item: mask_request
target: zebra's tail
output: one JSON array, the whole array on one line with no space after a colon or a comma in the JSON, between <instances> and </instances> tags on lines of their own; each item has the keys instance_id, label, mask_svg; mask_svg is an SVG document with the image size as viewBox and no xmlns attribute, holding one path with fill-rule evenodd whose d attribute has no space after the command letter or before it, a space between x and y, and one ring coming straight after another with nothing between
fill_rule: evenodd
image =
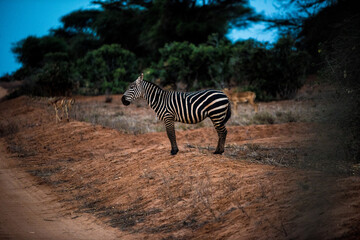
<instances>
[{"instance_id":1,"label":"zebra's tail","mask_svg":"<svg viewBox=\"0 0 360 240\"><path fill-rule=\"evenodd\" d=\"M231 116L231 105L229 101L227 112L225 117L222 123L224 126L230 118Z\"/></svg>"}]
</instances>

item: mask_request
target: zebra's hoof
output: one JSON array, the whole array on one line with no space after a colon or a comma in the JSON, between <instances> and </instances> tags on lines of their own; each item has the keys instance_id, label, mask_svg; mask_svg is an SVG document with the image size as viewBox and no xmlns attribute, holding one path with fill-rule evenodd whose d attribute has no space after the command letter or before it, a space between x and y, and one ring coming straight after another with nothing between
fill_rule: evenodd
<instances>
[{"instance_id":1,"label":"zebra's hoof","mask_svg":"<svg viewBox=\"0 0 360 240\"><path fill-rule=\"evenodd\" d=\"M221 154L225 151L221 151L217 150L213 153L216 154Z\"/></svg>"},{"instance_id":2,"label":"zebra's hoof","mask_svg":"<svg viewBox=\"0 0 360 240\"><path fill-rule=\"evenodd\" d=\"M179 150L177 149L175 150L171 150L171 155L176 155Z\"/></svg>"}]
</instances>

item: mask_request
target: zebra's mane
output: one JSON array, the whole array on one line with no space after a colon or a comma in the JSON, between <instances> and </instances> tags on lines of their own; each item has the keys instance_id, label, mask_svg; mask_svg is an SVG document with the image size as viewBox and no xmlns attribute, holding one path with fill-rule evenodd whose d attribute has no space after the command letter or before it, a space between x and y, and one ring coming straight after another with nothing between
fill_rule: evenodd
<instances>
[{"instance_id":1,"label":"zebra's mane","mask_svg":"<svg viewBox=\"0 0 360 240\"><path fill-rule=\"evenodd\" d=\"M142 80L148 84L153 86L158 89L162 91L167 91L161 88L161 87L156 84L149 81L144 80Z\"/></svg>"}]
</instances>

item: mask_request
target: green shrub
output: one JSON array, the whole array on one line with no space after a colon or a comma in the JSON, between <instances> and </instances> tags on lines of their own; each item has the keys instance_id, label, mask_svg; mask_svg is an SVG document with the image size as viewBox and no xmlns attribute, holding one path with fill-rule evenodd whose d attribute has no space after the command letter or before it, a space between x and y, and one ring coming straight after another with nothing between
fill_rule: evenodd
<instances>
[{"instance_id":1,"label":"green shrub","mask_svg":"<svg viewBox=\"0 0 360 240\"><path fill-rule=\"evenodd\" d=\"M50 62L45 64L43 68L40 69L39 72L32 77L32 81L29 85L31 90L31 94L33 95L46 96L69 95L73 88L73 82L71 78L71 66L69 62L63 61L56 61Z\"/></svg>"},{"instance_id":2,"label":"green shrub","mask_svg":"<svg viewBox=\"0 0 360 240\"><path fill-rule=\"evenodd\" d=\"M308 55L302 51L298 51L294 46L294 40L289 37L280 38L276 44L272 45L265 44L252 40L243 41L233 44L223 39L219 40L215 35L211 35L207 43L196 45L186 42L175 42L167 44L159 50L161 55L160 61L156 68L163 85L176 85L176 83L184 83L186 90L197 90L203 88L213 88L220 89L226 86L235 84L239 87L256 92L258 100L286 99L294 97L296 92L303 84L302 80L306 71L308 59Z\"/></svg>"},{"instance_id":3,"label":"green shrub","mask_svg":"<svg viewBox=\"0 0 360 240\"><path fill-rule=\"evenodd\" d=\"M228 69L231 56L231 46L230 42L224 40L213 43L214 36L210 36L207 43L196 45L186 42L174 42L166 45L160 49L161 59L158 67L164 69L160 76L163 85L174 85L179 82L184 84L186 86L186 90L195 90L203 88L223 88L227 80L230 79L231 73Z\"/></svg>"},{"instance_id":4,"label":"green shrub","mask_svg":"<svg viewBox=\"0 0 360 240\"><path fill-rule=\"evenodd\" d=\"M257 99L261 100L282 99L292 98L303 83L302 80L305 74L308 63L309 57L306 52L297 50L294 46L294 41L289 37L281 37L273 47L260 43L253 40L249 40L235 44L233 50L233 56L230 68L235 79L238 84L247 86L257 94Z\"/></svg>"},{"instance_id":5,"label":"green shrub","mask_svg":"<svg viewBox=\"0 0 360 240\"><path fill-rule=\"evenodd\" d=\"M190 61L190 57L196 45L186 42L174 42L170 44L165 44L164 48L158 49L161 55L161 59L158 67L165 69L161 73L162 85L176 85L177 82L182 82L187 85L193 80L193 67Z\"/></svg>"},{"instance_id":6,"label":"green shrub","mask_svg":"<svg viewBox=\"0 0 360 240\"><path fill-rule=\"evenodd\" d=\"M188 42L173 42L165 44L159 51L160 59L146 62L144 58L140 59L140 65L150 65L144 71L145 79L158 83L163 86L170 86L175 89L190 91L206 88L221 89L227 87L234 87L255 92L258 100L267 100L292 98L303 83L303 77L307 68L308 56L305 52L297 50L294 46L294 40L287 36L279 39L275 45L265 44L252 40L243 41L233 44L224 38L220 38L215 34L211 34L207 42L196 45ZM78 37L79 43L87 42L86 46L77 54L73 44L76 39L72 39L69 43L58 37L53 36L41 38L29 37L16 45L13 51L17 56L18 60L23 63L23 67L14 74L14 78L27 79L29 89L36 91L36 94L51 94L61 86L60 92L65 92L71 87L80 94L91 95L103 94L107 91L115 94L124 92L129 82L134 81L139 73L139 65L135 54L123 48L118 44L104 45L95 50L87 51L100 44L98 40L85 34Z\"/></svg>"},{"instance_id":7,"label":"green shrub","mask_svg":"<svg viewBox=\"0 0 360 240\"><path fill-rule=\"evenodd\" d=\"M131 52L122 48L117 44L113 44L111 45L104 45L98 49L89 52L81 59L77 62L77 66L79 77L79 92L86 94L104 94L108 89L113 93L121 93L125 91L128 83L135 80L138 74L136 56Z\"/></svg>"}]
</instances>

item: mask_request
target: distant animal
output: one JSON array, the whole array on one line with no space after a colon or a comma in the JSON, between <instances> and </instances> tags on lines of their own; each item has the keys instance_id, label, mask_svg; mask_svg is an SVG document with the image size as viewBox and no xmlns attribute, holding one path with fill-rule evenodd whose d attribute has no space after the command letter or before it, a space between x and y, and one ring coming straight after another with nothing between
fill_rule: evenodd
<instances>
[{"instance_id":1,"label":"distant animal","mask_svg":"<svg viewBox=\"0 0 360 240\"><path fill-rule=\"evenodd\" d=\"M248 103L252 105L256 113L258 110L258 104L255 103L256 94L255 93L250 91L242 92L236 92L227 88L223 89L224 93L228 96L230 100L234 105L235 112L237 109L237 104L240 103Z\"/></svg>"},{"instance_id":2,"label":"distant animal","mask_svg":"<svg viewBox=\"0 0 360 240\"><path fill-rule=\"evenodd\" d=\"M57 124L59 120L60 122L65 113L67 121L69 121L69 112L74 104L76 99L64 97L55 97L57 98L53 98L49 99L48 104L53 106L56 114L56 122ZM60 120L58 113L58 110L62 110L62 115Z\"/></svg>"},{"instance_id":3,"label":"distant animal","mask_svg":"<svg viewBox=\"0 0 360 240\"><path fill-rule=\"evenodd\" d=\"M147 81L143 80L143 73L134 82L130 84L129 88L122 97L122 102L124 105L128 105L136 99L141 97L146 99L149 105L155 112L160 120L164 121L168 138L169 138L171 145L171 155L177 154L178 150L175 133L174 122L179 122L191 124L195 124L200 122L209 117L213 123L219 138L217 147L214 154L221 154L224 152L224 148L227 132L225 125L231 116L231 109L229 99L223 92L216 90L205 90L194 92L184 92L168 91L164 90L155 84Z\"/></svg>"}]
</instances>

